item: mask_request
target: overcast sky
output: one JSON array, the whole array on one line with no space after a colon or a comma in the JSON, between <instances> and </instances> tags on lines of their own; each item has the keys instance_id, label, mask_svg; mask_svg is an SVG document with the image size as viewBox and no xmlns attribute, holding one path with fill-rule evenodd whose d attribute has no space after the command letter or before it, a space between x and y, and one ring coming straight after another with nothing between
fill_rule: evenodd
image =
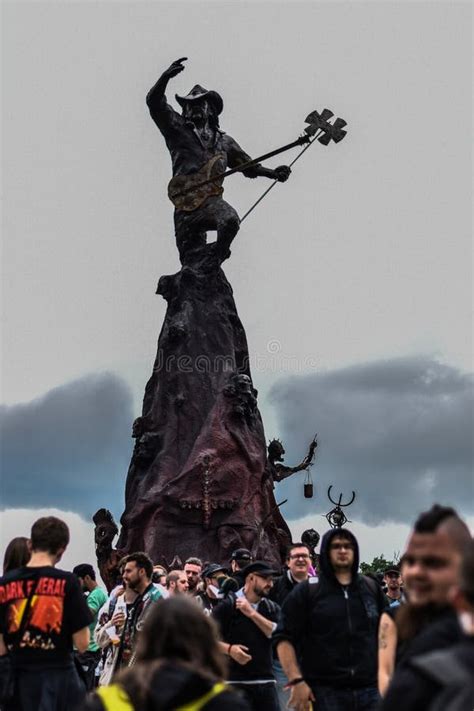
<instances>
[{"instance_id":1,"label":"overcast sky","mask_svg":"<svg viewBox=\"0 0 474 711\"><path fill-rule=\"evenodd\" d=\"M289 182L276 188L242 226L225 269L247 334L267 437L283 437L289 462L300 457L307 437L318 431L317 500L303 502L301 475L278 489L277 499L290 498L284 512L297 535L314 510L314 527L323 530L327 483L359 496L352 510L368 553L400 549L415 511L436 499L453 501L467 517L472 515L472 394L471 99L471 3L457 2L92 2L3 2L3 333L2 366L4 506L11 511L3 520L30 523L18 509L50 506L86 517L105 504L119 516L131 446L130 423L140 412L144 388L151 370L166 303L154 293L158 278L179 268L172 227L172 207L165 196L171 165L162 138L147 113L144 97L161 72L177 57L189 56L186 68L169 86L169 100L199 83L222 94L225 104L220 126L253 155L296 139L310 110L328 108L348 122L348 136L340 145L314 145L296 165ZM226 198L242 215L269 183L233 176L226 182ZM4 524L6 540L14 529Z\"/></svg>"}]
</instances>

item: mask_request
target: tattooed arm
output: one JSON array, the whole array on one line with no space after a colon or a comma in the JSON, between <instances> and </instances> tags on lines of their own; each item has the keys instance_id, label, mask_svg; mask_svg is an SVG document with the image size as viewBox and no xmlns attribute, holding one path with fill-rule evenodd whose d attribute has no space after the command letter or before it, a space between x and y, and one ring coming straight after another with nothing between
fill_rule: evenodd
<instances>
[{"instance_id":1,"label":"tattooed arm","mask_svg":"<svg viewBox=\"0 0 474 711\"><path fill-rule=\"evenodd\" d=\"M378 640L378 685L379 691L382 696L386 693L394 671L397 642L397 631L395 622L385 611L381 616L379 625Z\"/></svg>"}]
</instances>

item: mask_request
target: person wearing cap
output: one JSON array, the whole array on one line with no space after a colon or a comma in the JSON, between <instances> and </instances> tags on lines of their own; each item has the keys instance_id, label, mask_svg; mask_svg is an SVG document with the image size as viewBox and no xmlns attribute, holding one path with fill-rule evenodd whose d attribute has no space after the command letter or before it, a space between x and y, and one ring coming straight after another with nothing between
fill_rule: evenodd
<instances>
[{"instance_id":1,"label":"person wearing cap","mask_svg":"<svg viewBox=\"0 0 474 711\"><path fill-rule=\"evenodd\" d=\"M222 650L229 658L229 668L228 683L242 691L253 711L279 711L279 704L272 667L272 647L271 638L279 617L279 606L268 598L273 582L273 577L279 573L273 570L266 562L256 561L251 563L243 570L244 586L234 594L230 594L215 607L212 614L220 629Z\"/></svg>"},{"instance_id":2,"label":"person wearing cap","mask_svg":"<svg viewBox=\"0 0 474 711\"><path fill-rule=\"evenodd\" d=\"M250 551L244 548L240 548L233 551L231 555L230 564L231 575L237 582L239 584L239 588L243 587L244 581L243 570L253 561L253 557Z\"/></svg>"},{"instance_id":3,"label":"person wearing cap","mask_svg":"<svg viewBox=\"0 0 474 711\"><path fill-rule=\"evenodd\" d=\"M397 607L404 601L403 592L401 588L402 580L399 567L396 565L392 565L385 569L383 580L387 588L386 597L390 607L392 608Z\"/></svg>"},{"instance_id":4,"label":"person wearing cap","mask_svg":"<svg viewBox=\"0 0 474 711\"><path fill-rule=\"evenodd\" d=\"M217 240L214 254L219 263L230 256L230 245L239 229L239 218L234 208L222 199L222 181L212 182L181 197L175 197L184 189L223 172L229 167L234 168L251 160L234 139L219 129L219 116L223 109L223 100L216 91L210 91L196 84L187 95L174 97L182 108L182 114L178 114L167 102L165 93L169 80L184 71L184 57L172 63L163 73L149 92L146 101L152 118L164 137L172 159L173 179L170 184L168 193L175 205L175 229L177 245L182 263L186 265L189 254L206 247L206 232L217 230ZM242 171L245 176L251 178L262 176L285 182L292 171L285 165L272 170L255 163Z\"/></svg>"},{"instance_id":5,"label":"person wearing cap","mask_svg":"<svg viewBox=\"0 0 474 711\"><path fill-rule=\"evenodd\" d=\"M225 567L215 563L211 563L204 568L201 575L204 585L204 590L196 594L196 600L202 607L205 614L209 616L220 600L215 591L219 589L219 580L227 577Z\"/></svg>"}]
</instances>

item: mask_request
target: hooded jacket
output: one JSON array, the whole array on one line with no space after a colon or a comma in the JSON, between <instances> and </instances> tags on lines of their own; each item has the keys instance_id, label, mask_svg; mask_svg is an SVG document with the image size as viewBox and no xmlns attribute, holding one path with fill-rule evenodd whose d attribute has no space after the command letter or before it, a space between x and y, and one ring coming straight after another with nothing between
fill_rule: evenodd
<instances>
[{"instance_id":1,"label":"hooded jacket","mask_svg":"<svg viewBox=\"0 0 474 711\"><path fill-rule=\"evenodd\" d=\"M320 558L321 577L312 577L296 586L283 603L280 621L274 634L275 646L287 639L295 648L304 678L310 686L321 685L336 686L340 688L359 688L377 685L377 633L380 614L387 606L383 593L377 584L358 574L359 554L357 539L345 528L344 535L350 539L354 548L351 584L342 586L337 579L330 563L329 548L332 540L340 534L340 530L334 529L325 534L322 540Z\"/></svg>"},{"instance_id":2,"label":"hooded jacket","mask_svg":"<svg viewBox=\"0 0 474 711\"><path fill-rule=\"evenodd\" d=\"M248 704L229 688L216 695L212 696L213 682L198 673L176 663L166 663L151 675L144 706L136 707L122 689L118 688L108 701L106 693L104 700L100 696L100 691L88 697L80 711L137 711L175 711L180 709L193 708L204 711L249 711ZM105 689L112 689L113 685Z\"/></svg>"}]
</instances>

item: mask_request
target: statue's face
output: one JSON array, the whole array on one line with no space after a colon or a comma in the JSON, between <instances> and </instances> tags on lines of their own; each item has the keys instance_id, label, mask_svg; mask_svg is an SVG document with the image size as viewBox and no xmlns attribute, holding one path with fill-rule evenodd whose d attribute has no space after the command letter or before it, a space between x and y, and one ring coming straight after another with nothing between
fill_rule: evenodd
<instances>
[{"instance_id":1,"label":"statue's face","mask_svg":"<svg viewBox=\"0 0 474 711\"><path fill-rule=\"evenodd\" d=\"M272 440L268 448L269 454L275 461L283 461L285 452L285 450L281 442L277 440Z\"/></svg>"},{"instance_id":2,"label":"statue's face","mask_svg":"<svg viewBox=\"0 0 474 711\"><path fill-rule=\"evenodd\" d=\"M210 115L210 108L206 99L197 99L195 100L186 102L183 109L183 115L185 119L197 124L201 124L206 122Z\"/></svg>"},{"instance_id":3,"label":"statue's face","mask_svg":"<svg viewBox=\"0 0 474 711\"><path fill-rule=\"evenodd\" d=\"M115 525L109 522L105 522L96 526L95 533L95 540L96 544L100 544L105 545L111 544L114 538L118 531Z\"/></svg>"}]
</instances>

